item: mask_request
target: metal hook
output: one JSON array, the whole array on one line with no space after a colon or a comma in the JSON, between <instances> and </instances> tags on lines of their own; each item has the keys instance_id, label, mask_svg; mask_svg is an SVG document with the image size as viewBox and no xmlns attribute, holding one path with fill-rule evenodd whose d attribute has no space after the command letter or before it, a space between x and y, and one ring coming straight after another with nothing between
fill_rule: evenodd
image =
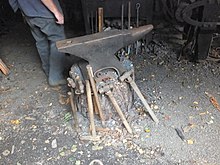
<instances>
[{"instance_id":1,"label":"metal hook","mask_svg":"<svg viewBox=\"0 0 220 165\"><path fill-rule=\"evenodd\" d=\"M136 3L136 8L138 11L140 7L140 3Z\"/></svg>"}]
</instances>

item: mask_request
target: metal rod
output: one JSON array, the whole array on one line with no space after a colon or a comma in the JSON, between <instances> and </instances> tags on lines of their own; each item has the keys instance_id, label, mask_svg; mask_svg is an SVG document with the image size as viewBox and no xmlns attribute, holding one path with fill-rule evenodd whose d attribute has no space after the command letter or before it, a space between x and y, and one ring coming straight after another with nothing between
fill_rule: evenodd
<instances>
[{"instance_id":1,"label":"metal rod","mask_svg":"<svg viewBox=\"0 0 220 165\"><path fill-rule=\"evenodd\" d=\"M122 4L121 9L121 28L123 31L124 27L124 4Z\"/></svg>"},{"instance_id":2,"label":"metal rod","mask_svg":"<svg viewBox=\"0 0 220 165\"><path fill-rule=\"evenodd\" d=\"M95 33L99 32L98 31L98 14L99 13L95 12Z\"/></svg>"},{"instance_id":3,"label":"metal rod","mask_svg":"<svg viewBox=\"0 0 220 165\"><path fill-rule=\"evenodd\" d=\"M90 20L91 26L91 30L93 34L94 32L94 23L93 16L94 18L93 13L92 11L91 13L91 18L90 16L91 22Z\"/></svg>"},{"instance_id":4,"label":"metal rod","mask_svg":"<svg viewBox=\"0 0 220 165\"><path fill-rule=\"evenodd\" d=\"M130 29L131 23L131 1L129 1L128 4L128 29Z\"/></svg>"},{"instance_id":5,"label":"metal rod","mask_svg":"<svg viewBox=\"0 0 220 165\"><path fill-rule=\"evenodd\" d=\"M140 6L141 6L140 3L136 3L136 10L137 14L136 21L136 26L139 27L139 20Z\"/></svg>"},{"instance_id":6,"label":"metal rod","mask_svg":"<svg viewBox=\"0 0 220 165\"><path fill-rule=\"evenodd\" d=\"M137 14L136 21L136 26L138 29L139 25L139 20L140 6L141 6L140 3L136 3L136 10ZM136 56L138 53L139 45L137 44L139 44L137 40L136 45Z\"/></svg>"}]
</instances>

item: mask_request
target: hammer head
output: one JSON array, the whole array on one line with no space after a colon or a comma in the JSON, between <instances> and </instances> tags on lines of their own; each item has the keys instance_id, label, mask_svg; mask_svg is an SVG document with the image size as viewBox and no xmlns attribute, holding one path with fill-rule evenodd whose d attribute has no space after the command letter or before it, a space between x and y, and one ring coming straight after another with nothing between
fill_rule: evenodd
<instances>
[{"instance_id":1,"label":"hammer head","mask_svg":"<svg viewBox=\"0 0 220 165\"><path fill-rule=\"evenodd\" d=\"M102 94L112 90L114 86L112 85L114 84L107 84L109 85L105 85L99 88L98 90L100 94Z\"/></svg>"},{"instance_id":2,"label":"hammer head","mask_svg":"<svg viewBox=\"0 0 220 165\"><path fill-rule=\"evenodd\" d=\"M131 76L134 72L134 70L132 68L131 70L124 73L123 74L123 75L118 79L122 82L129 78L130 76L131 78Z\"/></svg>"}]
</instances>

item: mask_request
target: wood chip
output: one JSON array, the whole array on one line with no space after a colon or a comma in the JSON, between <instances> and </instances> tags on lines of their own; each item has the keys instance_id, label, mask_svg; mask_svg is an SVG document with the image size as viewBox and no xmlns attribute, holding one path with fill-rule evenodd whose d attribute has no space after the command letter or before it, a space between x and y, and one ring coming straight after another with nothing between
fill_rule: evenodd
<instances>
[{"instance_id":1,"label":"wood chip","mask_svg":"<svg viewBox=\"0 0 220 165\"><path fill-rule=\"evenodd\" d=\"M204 93L209 97L209 99L213 106L219 110L220 112L220 106L218 102L215 97L210 94L207 92Z\"/></svg>"},{"instance_id":2,"label":"wood chip","mask_svg":"<svg viewBox=\"0 0 220 165\"><path fill-rule=\"evenodd\" d=\"M194 140L190 139L186 141L188 142L186 143L190 144L194 144Z\"/></svg>"},{"instance_id":3,"label":"wood chip","mask_svg":"<svg viewBox=\"0 0 220 165\"><path fill-rule=\"evenodd\" d=\"M210 101L213 105L213 106L219 110L220 112L220 106L216 99L212 96L211 98L210 96Z\"/></svg>"},{"instance_id":4,"label":"wood chip","mask_svg":"<svg viewBox=\"0 0 220 165\"><path fill-rule=\"evenodd\" d=\"M96 127L96 131L101 132L108 132L112 130L110 128Z\"/></svg>"}]
</instances>

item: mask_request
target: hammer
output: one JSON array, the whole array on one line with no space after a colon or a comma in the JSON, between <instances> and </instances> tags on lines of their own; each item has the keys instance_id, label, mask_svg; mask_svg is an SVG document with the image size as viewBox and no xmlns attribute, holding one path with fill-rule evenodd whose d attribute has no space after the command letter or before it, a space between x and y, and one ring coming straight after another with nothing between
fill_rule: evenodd
<instances>
[{"instance_id":1,"label":"hammer","mask_svg":"<svg viewBox=\"0 0 220 165\"><path fill-rule=\"evenodd\" d=\"M81 135L80 140L87 140L96 141L100 140L100 137L96 135L95 123L94 120L93 105L91 92L91 88L90 85L89 80L86 80L86 90L87 98L88 108L89 118L91 126L91 129L92 133L91 131L92 136L82 136Z\"/></svg>"},{"instance_id":2,"label":"hammer","mask_svg":"<svg viewBox=\"0 0 220 165\"><path fill-rule=\"evenodd\" d=\"M123 113L117 102L112 93L111 90L113 87L113 85L105 85L105 86L99 89L100 94L101 93L105 93L109 98L115 109L119 115L124 125L129 133L132 134L132 130Z\"/></svg>"},{"instance_id":3,"label":"hammer","mask_svg":"<svg viewBox=\"0 0 220 165\"><path fill-rule=\"evenodd\" d=\"M95 81L93 77L92 67L89 65L86 66L86 67L88 75L90 81L94 96L95 100L98 110L102 123L102 125L105 125L104 120L105 120L101 106L100 101L98 95L98 93L96 87Z\"/></svg>"},{"instance_id":4,"label":"hammer","mask_svg":"<svg viewBox=\"0 0 220 165\"><path fill-rule=\"evenodd\" d=\"M126 72L119 78L121 82L125 81L129 83L136 93L149 113L152 118L156 123L157 125L159 122L159 121L154 113L146 101L140 90L137 85L134 81L131 76L133 74L134 70L129 70L131 71Z\"/></svg>"}]
</instances>

